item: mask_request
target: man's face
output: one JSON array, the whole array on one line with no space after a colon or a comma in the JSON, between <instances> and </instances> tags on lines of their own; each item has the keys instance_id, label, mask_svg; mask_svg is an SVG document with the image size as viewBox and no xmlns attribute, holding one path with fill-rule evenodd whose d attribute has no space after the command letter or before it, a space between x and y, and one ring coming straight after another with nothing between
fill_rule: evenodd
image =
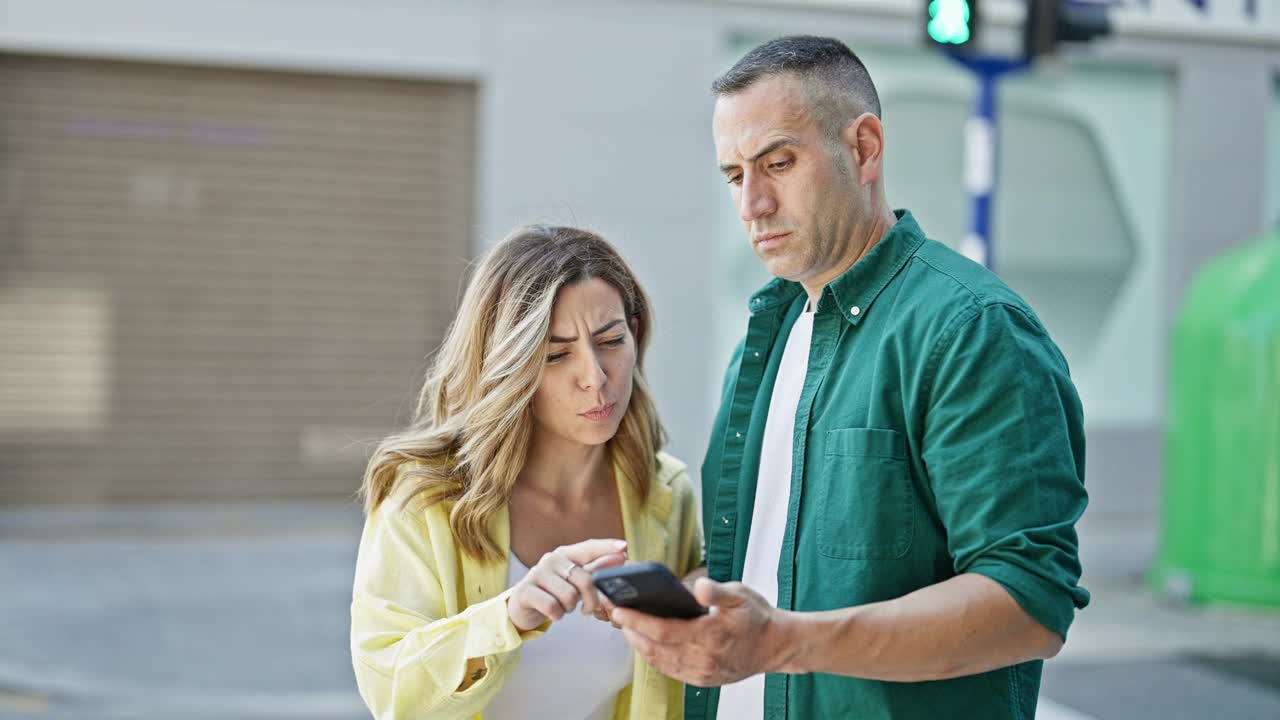
<instances>
[{"instance_id":1,"label":"man's face","mask_svg":"<svg viewBox=\"0 0 1280 720\"><path fill-rule=\"evenodd\" d=\"M713 119L713 133L717 157L753 249L772 275L799 283L827 273L843 261L855 222L864 213L851 152L838 138L825 139L811 111L801 82L792 76L782 75L762 79L739 93L717 98Z\"/></svg>"}]
</instances>

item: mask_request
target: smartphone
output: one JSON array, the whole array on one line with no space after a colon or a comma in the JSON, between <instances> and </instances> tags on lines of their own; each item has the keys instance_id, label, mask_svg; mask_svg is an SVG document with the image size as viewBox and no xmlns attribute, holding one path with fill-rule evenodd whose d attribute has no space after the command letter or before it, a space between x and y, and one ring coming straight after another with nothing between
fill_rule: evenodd
<instances>
[{"instance_id":1,"label":"smartphone","mask_svg":"<svg viewBox=\"0 0 1280 720\"><path fill-rule=\"evenodd\" d=\"M660 617L686 619L695 618L707 613L707 608L698 603L693 596L668 568L658 562L637 562L598 571L593 574L594 585L616 606L629 608Z\"/></svg>"}]
</instances>

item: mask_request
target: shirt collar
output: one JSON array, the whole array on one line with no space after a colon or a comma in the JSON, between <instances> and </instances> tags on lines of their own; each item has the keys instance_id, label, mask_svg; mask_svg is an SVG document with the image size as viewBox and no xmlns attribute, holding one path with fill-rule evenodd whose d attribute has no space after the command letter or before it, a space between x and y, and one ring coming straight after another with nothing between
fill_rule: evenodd
<instances>
[{"instance_id":1,"label":"shirt collar","mask_svg":"<svg viewBox=\"0 0 1280 720\"><path fill-rule=\"evenodd\" d=\"M896 223L872 248L865 256L825 287L816 309L820 312L834 304L844 319L855 326L860 322L883 289L925 241L924 233L908 210L895 210ZM790 303L799 294L804 292L803 287L798 283L775 278L753 295L749 307L752 314L768 311Z\"/></svg>"}]
</instances>

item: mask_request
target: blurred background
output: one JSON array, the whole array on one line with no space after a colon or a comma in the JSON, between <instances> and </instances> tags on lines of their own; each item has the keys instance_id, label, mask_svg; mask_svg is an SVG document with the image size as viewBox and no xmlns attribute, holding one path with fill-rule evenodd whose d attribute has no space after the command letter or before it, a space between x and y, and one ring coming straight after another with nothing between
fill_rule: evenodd
<instances>
[{"instance_id":1,"label":"blurred background","mask_svg":"<svg viewBox=\"0 0 1280 720\"><path fill-rule=\"evenodd\" d=\"M747 296L767 278L746 242L713 160L709 82L757 42L785 33L839 36L864 59L883 97L890 204L911 209L931 236L961 249L971 225L965 146L979 80L926 37L927 0L445 1L411 0L0 0L0 718L362 718L346 642L350 585L361 515L353 496L370 446L407 416L410 396L453 314L467 265L515 224L536 221L586 225L618 244L647 286L658 318L648 369L675 452L697 473L729 352L745 327ZM1106 7L1112 31L1083 46L1052 48L1029 69L1001 80L990 257L995 269L1033 304L1068 358L1086 410L1090 507L1080 526L1085 586L1095 593L1061 655L1047 664L1039 717L1063 720L1146 718L1280 718L1280 238L1280 0L1141 0ZM1023 47L1026 3L971 0L979 55L1017 55Z\"/></svg>"}]
</instances>

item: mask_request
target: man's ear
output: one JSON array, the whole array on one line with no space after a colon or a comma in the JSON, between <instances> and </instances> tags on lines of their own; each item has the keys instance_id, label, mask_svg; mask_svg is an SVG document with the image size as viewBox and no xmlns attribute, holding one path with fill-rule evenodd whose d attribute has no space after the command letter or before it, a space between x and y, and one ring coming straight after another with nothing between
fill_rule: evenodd
<instances>
[{"instance_id":1,"label":"man's ear","mask_svg":"<svg viewBox=\"0 0 1280 720\"><path fill-rule=\"evenodd\" d=\"M882 172L884 145L884 128L878 117L871 113L864 113L847 125L844 131L843 140L850 149L854 162L854 169L860 185L868 185L879 179Z\"/></svg>"}]
</instances>

